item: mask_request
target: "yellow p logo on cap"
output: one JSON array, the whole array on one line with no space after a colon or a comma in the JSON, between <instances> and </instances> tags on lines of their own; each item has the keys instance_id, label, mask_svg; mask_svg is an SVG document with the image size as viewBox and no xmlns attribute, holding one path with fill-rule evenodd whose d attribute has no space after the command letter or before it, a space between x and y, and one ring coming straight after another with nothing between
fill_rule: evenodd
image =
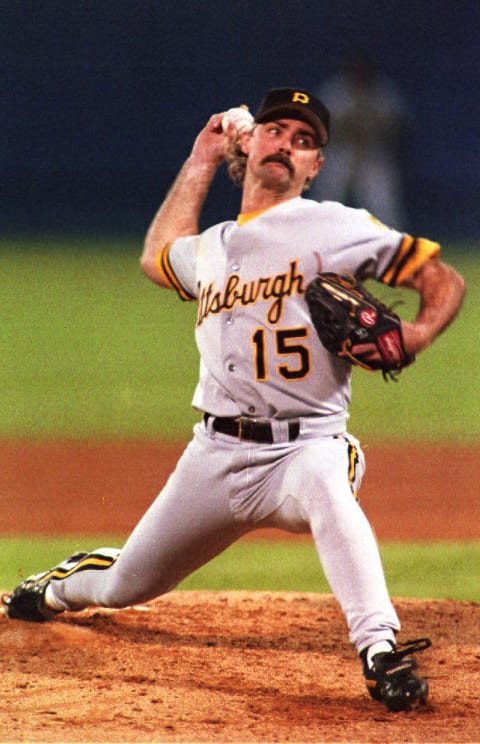
<instances>
[{"instance_id":1,"label":"yellow p logo on cap","mask_svg":"<svg viewBox=\"0 0 480 744\"><path fill-rule=\"evenodd\" d=\"M294 92L292 98L292 102L298 102L303 104L307 104L309 101L309 97L307 94L300 92L296 91L298 92Z\"/></svg>"}]
</instances>

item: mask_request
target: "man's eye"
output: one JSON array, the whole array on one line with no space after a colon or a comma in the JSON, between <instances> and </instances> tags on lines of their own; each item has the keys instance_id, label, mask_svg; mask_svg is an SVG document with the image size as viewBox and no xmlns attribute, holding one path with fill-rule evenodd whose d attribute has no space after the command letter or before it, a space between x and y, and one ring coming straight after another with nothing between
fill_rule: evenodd
<instances>
[{"instance_id":1,"label":"man's eye","mask_svg":"<svg viewBox=\"0 0 480 744\"><path fill-rule=\"evenodd\" d=\"M306 149L312 149L314 145L313 146L313 141L311 137L301 135L299 136L298 136L296 141L298 146L303 148Z\"/></svg>"}]
</instances>

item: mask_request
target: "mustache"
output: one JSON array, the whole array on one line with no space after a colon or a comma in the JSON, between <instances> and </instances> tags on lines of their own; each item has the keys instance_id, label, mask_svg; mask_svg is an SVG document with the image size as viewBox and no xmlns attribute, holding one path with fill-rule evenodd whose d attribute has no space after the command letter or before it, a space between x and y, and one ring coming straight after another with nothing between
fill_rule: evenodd
<instances>
[{"instance_id":1,"label":"mustache","mask_svg":"<svg viewBox=\"0 0 480 744\"><path fill-rule=\"evenodd\" d=\"M277 153L265 157L261 162L265 164L269 162L277 162L285 166L289 172L292 177L294 174L294 167L289 157L282 153Z\"/></svg>"}]
</instances>

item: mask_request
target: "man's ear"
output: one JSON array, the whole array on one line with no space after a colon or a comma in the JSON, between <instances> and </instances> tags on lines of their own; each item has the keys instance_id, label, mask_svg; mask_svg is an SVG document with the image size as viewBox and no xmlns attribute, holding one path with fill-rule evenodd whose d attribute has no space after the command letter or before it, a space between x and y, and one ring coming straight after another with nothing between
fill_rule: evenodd
<instances>
[{"instance_id":1,"label":"man's ear","mask_svg":"<svg viewBox=\"0 0 480 744\"><path fill-rule=\"evenodd\" d=\"M248 156L250 149L250 142L253 132L254 131L246 132L241 133L239 140L241 150L243 154Z\"/></svg>"},{"instance_id":2,"label":"man's ear","mask_svg":"<svg viewBox=\"0 0 480 744\"><path fill-rule=\"evenodd\" d=\"M324 159L322 151L320 149L319 155L315 163L312 167L312 171L310 176L306 179L303 190L305 191L309 189L313 181L314 181L323 165Z\"/></svg>"},{"instance_id":3,"label":"man's ear","mask_svg":"<svg viewBox=\"0 0 480 744\"><path fill-rule=\"evenodd\" d=\"M318 158L317 159L312 169L312 174L310 178L310 180L312 180L317 176L323 165L324 161L323 151L319 150Z\"/></svg>"}]
</instances>

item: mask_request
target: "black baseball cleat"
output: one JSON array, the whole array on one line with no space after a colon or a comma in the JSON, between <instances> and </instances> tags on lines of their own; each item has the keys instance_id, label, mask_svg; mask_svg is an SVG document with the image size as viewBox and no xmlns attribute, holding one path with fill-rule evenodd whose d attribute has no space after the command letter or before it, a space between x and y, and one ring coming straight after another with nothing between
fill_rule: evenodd
<instances>
[{"instance_id":1,"label":"black baseball cleat","mask_svg":"<svg viewBox=\"0 0 480 744\"><path fill-rule=\"evenodd\" d=\"M374 700L384 703L389 711L395 712L402 711L407 711L425 702L428 695L428 685L426 681L413 673L417 667L417 662L409 654L420 652L431 646L431 641L427 638L421 638L401 644L401 649L392 645L392 651L379 653L373 656L370 667L367 662L368 649L363 650L360 655L363 663L363 671L369 693Z\"/></svg>"},{"instance_id":2,"label":"black baseball cleat","mask_svg":"<svg viewBox=\"0 0 480 744\"><path fill-rule=\"evenodd\" d=\"M61 579L66 577L88 553L84 552L78 552L50 570L36 575L31 576L21 583L9 594L2 595L1 599L6 608L7 617L34 622L44 622L52 619L59 613L45 606L45 592L52 578Z\"/></svg>"}]
</instances>

